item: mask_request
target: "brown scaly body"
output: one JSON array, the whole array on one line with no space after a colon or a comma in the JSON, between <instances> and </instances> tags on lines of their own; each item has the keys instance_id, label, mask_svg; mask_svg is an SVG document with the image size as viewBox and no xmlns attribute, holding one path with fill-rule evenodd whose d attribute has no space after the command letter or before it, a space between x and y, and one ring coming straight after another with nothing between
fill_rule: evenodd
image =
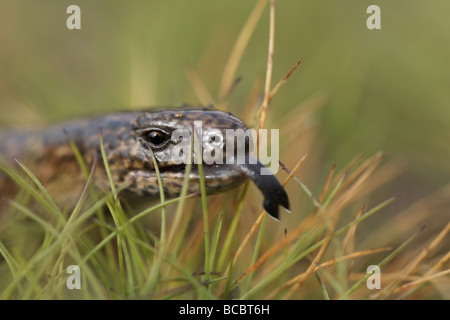
<instances>
[{"instance_id":1,"label":"brown scaly body","mask_svg":"<svg viewBox=\"0 0 450 320\"><path fill-rule=\"evenodd\" d=\"M98 157L95 184L102 189L108 188L108 183L100 153L100 133L103 137L105 150L114 181L117 187L123 189L121 196L155 197L159 195L157 178L150 151L150 147L157 159L165 195L169 197L179 195L185 176L185 164L176 164L166 157L179 144L171 137L174 130L185 130L191 133L194 121L200 121L204 131L211 128L218 129L225 136L225 129L247 129L243 122L229 113L207 108L179 107L181 108L160 109L145 111L116 113L58 124L47 128L24 132L0 132L1 143L0 153L4 159L11 159L14 155L29 166L47 189L62 204L70 205L79 195L86 181L82 175L72 149L67 142L69 138L74 142L88 165L92 164L94 157ZM288 209L287 195L274 177L260 178L256 173L256 169L262 166L258 161L257 165L244 165L230 164L204 165L205 186L208 194L223 192L240 185L249 178L256 182L266 198L264 206L271 215L278 217L278 204ZM193 165L189 180L188 193L200 193L198 169ZM0 195L10 197L14 192L11 183L4 173L0 171Z\"/></svg>"}]
</instances>

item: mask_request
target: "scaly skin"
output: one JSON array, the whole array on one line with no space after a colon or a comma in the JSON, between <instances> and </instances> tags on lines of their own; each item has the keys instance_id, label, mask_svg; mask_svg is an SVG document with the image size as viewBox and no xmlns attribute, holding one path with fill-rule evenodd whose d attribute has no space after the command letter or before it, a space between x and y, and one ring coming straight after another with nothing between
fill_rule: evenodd
<instances>
[{"instance_id":1,"label":"scaly skin","mask_svg":"<svg viewBox=\"0 0 450 320\"><path fill-rule=\"evenodd\" d=\"M171 139L173 130L184 130L191 135L194 122L200 121L204 133L213 128L220 130L224 138L226 129L247 129L246 125L239 119L228 113L208 108L179 107L181 108L157 109L145 111L115 113L102 116L70 121L43 129L17 132L7 131L0 131L0 153L4 159L10 159L15 156L29 166L43 184L60 203L68 205L78 197L85 182L68 141L72 140L84 158L88 166L92 164L94 157L98 158L94 183L101 189L107 189L109 184L101 158L100 147L100 135L102 135L107 158L115 185L122 190L121 197L159 197L158 183L150 148L157 159L165 195L171 197L179 195L184 181L185 167L184 163L176 164L165 156L176 148L180 141ZM262 164L217 164L208 165L203 157L205 184L207 194L220 193L238 186L250 178L254 181L265 196L264 207L273 217L278 218L278 204L289 210L287 195L274 176L260 176L258 171ZM5 174L0 171L0 192L2 196L12 197L16 190ZM194 163L190 174L188 193L200 193L198 168ZM224 163L230 155L227 150L224 154ZM156 140L151 139L156 134Z\"/></svg>"}]
</instances>

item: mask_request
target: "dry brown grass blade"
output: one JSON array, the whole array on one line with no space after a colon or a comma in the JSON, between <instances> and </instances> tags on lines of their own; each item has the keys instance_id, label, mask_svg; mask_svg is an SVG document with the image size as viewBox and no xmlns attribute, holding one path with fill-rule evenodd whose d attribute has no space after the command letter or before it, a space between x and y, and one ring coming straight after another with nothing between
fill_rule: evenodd
<instances>
[{"instance_id":1,"label":"dry brown grass blade","mask_svg":"<svg viewBox=\"0 0 450 320\"><path fill-rule=\"evenodd\" d=\"M229 89L234 80L236 71L244 51L253 32L267 4L267 0L260 0L256 5L253 10L251 14L245 24L235 44L228 60L225 66L221 81L219 92L219 100L222 100L226 93ZM221 108L226 108L226 105L222 105Z\"/></svg>"},{"instance_id":2,"label":"dry brown grass blade","mask_svg":"<svg viewBox=\"0 0 450 320\"><path fill-rule=\"evenodd\" d=\"M354 176L351 184L348 184L346 189L341 192L339 197L331 202L329 206L324 210L323 210L321 215L311 215L290 233L270 248L251 266L236 280L236 284L244 279L244 278L258 269L263 264L281 250L287 246L306 230L313 228L313 226L319 223L323 224L323 219L333 219L330 221L337 221L340 212L353 198L364 185L367 180L379 165L382 159L381 155L377 154L362 164L364 170L358 170L361 168L357 168L358 175ZM302 275L302 279L307 279L314 269L311 267L308 272ZM327 246L323 246L323 252ZM316 257L320 258L322 253ZM330 228L333 229L333 222Z\"/></svg>"},{"instance_id":3,"label":"dry brown grass blade","mask_svg":"<svg viewBox=\"0 0 450 320\"><path fill-rule=\"evenodd\" d=\"M424 276L419 279L405 284L399 287L392 291L392 294L394 294L407 289L417 286L426 282L428 282L443 276L446 275L450 274L450 269L448 269L443 271L426 276Z\"/></svg>"},{"instance_id":4,"label":"dry brown grass blade","mask_svg":"<svg viewBox=\"0 0 450 320\"><path fill-rule=\"evenodd\" d=\"M437 270L441 270L445 263L447 263L450 259L450 251L449 251L434 265L421 277L410 275L400 275L396 279L408 280L412 282L420 280L420 279L428 277L434 274L437 274ZM408 285L408 288L404 288L408 291L402 295L396 298L396 299L400 300L404 300L405 299L413 293L417 286L421 284L427 282L425 281L424 281L420 283L412 283L412 285ZM399 288L395 288L394 292L398 292L402 290L396 291ZM383 278L385 278L385 276L383 273Z\"/></svg>"},{"instance_id":5,"label":"dry brown grass blade","mask_svg":"<svg viewBox=\"0 0 450 320\"><path fill-rule=\"evenodd\" d=\"M417 255L416 259L413 260L404 268L403 273L409 274L410 273L414 271L422 260L433 250L440 244L441 244L444 239L450 231L450 221L443 229L426 248L425 248Z\"/></svg>"},{"instance_id":6,"label":"dry brown grass blade","mask_svg":"<svg viewBox=\"0 0 450 320\"><path fill-rule=\"evenodd\" d=\"M267 251L252 265L235 281L235 285L236 284L243 280L247 276L253 272L261 266L265 262L280 250L281 250L287 245L291 242L298 238L302 233L310 228L316 221L316 216L311 215L301 223L291 232L275 244Z\"/></svg>"},{"instance_id":7,"label":"dry brown grass blade","mask_svg":"<svg viewBox=\"0 0 450 320\"><path fill-rule=\"evenodd\" d=\"M266 76L264 98L260 119L260 123L259 127L260 129L264 128L265 120L270 98L271 83L273 64L274 49L275 27L275 9L274 0L271 0L270 7L270 14L269 37L268 57L267 61Z\"/></svg>"},{"instance_id":8,"label":"dry brown grass blade","mask_svg":"<svg viewBox=\"0 0 450 320\"><path fill-rule=\"evenodd\" d=\"M269 95L268 101L269 103L279 90L286 82L292 74L297 68L302 61L302 59L300 59L288 73L278 82L272 90Z\"/></svg>"},{"instance_id":9,"label":"dry brown grass blade","mask_svg":"<svg viewBox=\"0 0 450 320\"><path fill-rule=\"evenodd\" d=\"M369 159L360 166L363 168L358 168L354 174L349 177L342 183L341 190L341 195L331 204L332 208L330 208L329 213L338 212L346 205L351 201L355 199L355 194L360 190L362 185L375 170L379 165L383 158L382 154L378 153Z\"/></svg>"},{"instance_id":10,"label":"dry brown grass blade","mask_svg":"<svg viewBox=\"0 0 450 320\"><path fill-rule=\"evenodd\" d=\"M342 252L351 252L354 250L356 229L358 225L359 224L354 224L356 225L351 226L348 231L343 241L342 246ZM365 208L365 204L364 204L362 205L361 205L360 209L355 219L359 219L364 212ZM353 266L353 260L352 262L349 266L347 272L347 280L349 280L352 272Z\"/></svg>"},{"instance_id":11,"label":"dry brown grass blade","mask_svg":"<svg viewBox=\"0 0 450 320\"><path fill-rule=\"evenodd\" d=\"M330 172L325 185L319 198L319 202L322 204L329 186L333 176L334 172L336 168L336 164L334 164Z\"/></svg>"},{"instance_id":12,"label":"dry brown grass blade","mask_svg":"<svg viewBox=\"0 0 450 320\"><path fill-rule=\"evenodd\" d=\"M447 263L450 259L450 250L446 255L441 258L432 268L425 273L425 275L428 275L435 272L436 271L442 268L446 262Z\"/></svg>"},{"instance_id":13,"label":"dry brown grass blade","mask_svg":"<svg viewBox=\"0 0 450 320\"><path fill-rule=\"evenodd\" d=\"M331 204L329 208L326 211L329 217L338 215L341 209L351 200L353 196L361 186L373 172L379 164L381 160L380 156L376 156L371 159L368 166L365 167L365 171L361 172L359 176L355 178L353 184L349 186L335 202ZM235 281L238 282L257 269L273 255L299 236L304 231L316 223L318 215L311 215L306 219L300 225L285 237L274 245L266 252L251 266ZM320 219L322 220L324 216L320 215Z\"/></svg>"},{"instance_id":14,"label":"dry brown grass blade","mask_svg":"<svg viewBox=\"0 0 450 320\"><path fill-rule=\"evenodd\" d=\"M237 260L250 239L253 235L261 223L266 214L265 211L262 211L243 240L240 245L237 251L233 260L233 265L236 264ZM228 268L227 270L226 274L228 272Z\"/></svg>"},{"instance_id":15,"label":"dry brown grass blade","mask_svg":"<svg viewBox=\"0 0 450 320\"><path fill-rule=\"evenodd\" d=\"M328 234L323 245L321 247L318 253L309 267L306 272L303 273L301 277L298 278L296 282L286 295L285 298L288 299L292 296L309 277L314 271L316 266L322 257L326 250L330 242L339 217L340 210L345 204L347 200L352 198L352 196L356 191L362 184L372 173L378 165L380 161L373 161L371 165L367 167L365 171L361 172L358 180L355 180L354 184L350 186L348 190L344 193L343 193L341 197L334 205L330 211L331 212L336 212L330 216L331 220L330 222ZM334 171L334 166L333 168L328 180L330 180L331 176ZM362 214L361 210L363 210L364 206L361 208L359 216ZM335 207L334 211L333 207Z\"/></svg>"},{"instance_id":16,"label":"dry brown grass blade","mask_svg":"<svg viewBox=\"0 0 450 320\"><path fill-rule=\"evenodd\" d=\"M260 112L259 119L260 117L260 123L259 127L261 130L264 126L268 107L271 101L276 94L279 90L287 81L292 74L298 67L302 60L300 59L294 66L275 86L272 90L270 90L272 74L273 65L274 45L274 9L273 0L272 0L271 5L271 17L270 30L269 49L267 67L265 87L264 98L263 102L258 112Z\"/></svg>"},{"instance_id":17,"label":"dry brown grass blade","mask_svg":"<svg viewBox=\"0 0 450 320\"><path fill-rule=\"evenodd\" d=\"M365 184L364 188L360 189L357 195L355 195L355 200L356 200L371 194L374 191L392 181L405 172L406 167L405 162L401 159L397 158L390 161L384 164L377 172L377 174L371 177L371 183Z\"/></svg>"},{"instance_id":18,"label":"dry brown grass blade","mask_svg":"<svg viewBox=\"0 0 450 320\"><path fill-rule=\"evenodd\" d=\"M262 221L266 213L263 211L258 217L257 219L241 243L241 244L236 252L233 262L233 265L235 265L237 260L250 239L253 235ZM294 168L289 175L285 179L282 184L283 186L284 187L292 177L299 168L306 158L305 154L298 162ZM226 275L228 271L228 267L225 273Z\"/></svg>"},{"instance_id":19,"label":"dry brown grass blade","mask_svg":"<svg viewBox=\"0 0 450 320\"><path fill-rule=\"evenodd\" d=\"M385 247L383 248L369 249L351 253L338 258L334 258L327 261L318 265L316 271L321 268L326 268L331 266L339 262L352 259L363 256L373 254L384 251L392 250L392 248L390 247Z\"/></svg>"},{"instance_id":20,"label":"dry brown grass blade","mask_svg":"<svg viewBox=\"0 0 450 320\"><path fill-rule=\"evenodd\" d=\"M356 252L351 253L338 258L334 258L322 263L315 265L312 271L315 272L323 268L327 268L340 262L350 260L368 255L373 254L384 251L391 250L390 246L385 248L380 248L363 250ZM282 291L287 288L295 284L305 276L306 271L298 275L288 281L275 292L272 297L274 297Z\"/></svg>"},{"instance_id":21,"label":"dry brown grass blade","mask_svg":"<svg viewBox=\"0 0 450 320\"><path fill-rule=\"evenodd\" d=\"M398 158L390 161L381 168L377 175L373 176L370 184L366 184L364 188L359 191L358 197L354 197L356 199L368 194L379 187L384 185L398 176L405 172L407 165L402 159ZM344 190L346 186L350 185L368 166L370 166L373 161L379 161L378 159L384 159L384 153L379 152L373 156L365 161L357 167L357 164L362 160L362 155L355 157L345 169L341 171L338 175L343 174L343 172L347 172L351 173L347 179L345 184L342 186L341 190Z\"/></svg>"},{"instance_id":22,"label":"dry brown grass blade","mask_svg":"<svg viewBox=\"0 0 450 320\"><path fill-rule=\"evenodd\" d=\"M426 224L430 219L434 219L441 221L443 213L441 208L447 208L450 203L450 184L447 185L424 197L418 199L403 209L390 219L389 223L382 226L376 226L372 233L363 239L362 238L363 245L367 245L373 242L382 232L386 234L404 234L408 232L416 226Z\"/></svg>"},{"instance_id":23,"label":"dry brown grass blade","mask_svg":"<svg viewBox=\"0 0 450 320\"><path fill-rule=\"evenodd\" d=\"M318 200L304 183L300 181L296 176L295 178L296 182L301 185L301 187L308 195L316 208L316 211L313 212L313 214L315 214L318 208L322 207L321 206L320 202ZM279 161L281 168L289 174L289 175L294 176L288 168L280 161ZM301 158L303 158L307 155L305 155Z\"/></svg>"},{"instance_id":24,"label":"dry brown grass blade","mask_svg":"<svg viewBox=\"0 0 450 320\"><path fill-rule=\"evenodd\" d=\"M345 174L348 176L349 175L348 173L352 172L357 169L364 157L364 155L363 154L359 154L354 157L351 160L347 165L336 174L337 176L341 176Z\"/></svg>"},{"instance_id":25,"label":"dry brown grass blade","mask_svg":"<svg viewBox=\"0 0 450 320\"><path fill-rule=\"evenodd\" d=\"M323 244L320 249L316 256L306 271L302 273L301 277L298 277L295 283L286 295L284 299L289 299L300 287L317 269L316 269L319 262L322 258L325 253L326 249L327 249L332 238L338 221L339 216L340 215L336 214L331 217L331 224L329 227L328 233ZM357 217L358 219L363 212L364 207L363 205ZM356 228L357 224L355 224L352 228Z\"/></svg>"},{"instance_id":26,"label":"dry brown grass blade","mask_svg":"<svg viewBox=\"0 0 450 320\"><path fill-rule=\"evenodd\" d=\"M273 89L269 92L270 88L267 88L268 84L267 79L267 74L266 76L266 80L265 93L263 102L259 108L256 113L260 120L260 127L261 129L264 125L265 119L265 114L267 111L268 106L273 98L279 90L287 81L291 75L297 68L301 62L301 58L288 73L277 83ZM268 62L268 67L272 67L272 64L269 64L269 60ZM296 119L295 117L293 118L289 118L292 119ZM269 53L269 58L270 56L270 51ZM281 123L285 123L284 121ZM273 52L272 55L273 57ZM270 76L271 78L271 73ZM261 122L262 119L262 124Z\"/></svg>"},{"instance_id":27,"label":"dry brown grass blade","mask_svg":"<svg viewBox=\"0 0 450 320\"><path fill-rule=\"evenodd\" d=\"M425 248L413 259L404 267L400 273L407 275L411 274L425 258L434 249L439 245L450 231L450 221L444 228L434 239L429 245ZM387 296L395 292L399 288L394 289L398 284L402 280L394 280L381 291L374 295L374 299L381 296ZM428 275L423 276L426 278ZM409 287L413 286L412 283Z\"/></svg>"},{"instance_id":28,"label":"dry brown grass blade","mask_svg":"<svg viewBox=\"0 0 450 320\"><path fill-rule=\"evenodd\" d=\"M289 299L302 285L313 273L316 269L319 262L322 258L328 248L330 242L332 238L335 228L337 219L333 219L335 220L327 235L323 244L320 248L319 251L314 259L311 263L307 270L303 273L301 275L293 285L289 291L284 298Z\"/></svg>"},{"instance_id":29,"label":"dry brown grass blade","mask_svg":"<svg viewBox=\"0 0 450 320\"><path fill-rule=\"evenodd\" d=\"M354 245L354 237L356 232L357 224L353 225L355 226L350 227L343 241L342 247L342 251L345 252L345 251L349 252L353 251ZM365 208L365 207L364 203L360 209L356 217L357 220L363 213Z\"/></svg>"},{"instance_id":30,"label":"dry brown grass blade","mask_svg":"<svg viewBox=\"0 0 450 320\"><path fill-rule=\"evenodd\" d=\"M422 277L427 277L433 275L431 274L436 274L437 270L441 270L445 263L447 263L450 259L450 251L448 251L442 258L425 273ZM410 290L399 297L396 299L402 300L406 299L413 291L415 289L413 286L409 286ZM409 280L409 278L415 278L410 280L415 281L421 279L421 277L414 276L410 276L403 280ZM394 291L397 290L396 288Z\"/></svg>"},{"instance_id":31,"label":"dry brown grass blade","mask_svg":"<svg viewBox=\"0 0 450 320\"><path fill-rule=\"evenodd\" d=\"M418 279L419 279L419 277L412 275L403 275L398 272L384 272L382 273L381 282L382 286L387 282L396 279L400 279L408 281L414 281ZM367 275L367 273L363 272L354 272L349 276L349 281L357 281Z\"/></svg>"},{"instance_id":32,"label":"dry brown grass blade","mask_svg":"<svg viewBox=\"0 0 450 320\"><path fill-rule=\"evenodd\" d=\"M331 222L329 225L327 235L324 242L320 248L319 251L314 259L311 263L307 270L302 274L291 288L287 294L286 293L285 299L289 299L300 287L313 273L317 265L322 258L326 251L333 236L337 223L338 219L338 215L333 215ZM330 173L322 193L320 202L321 204L324 197L329 184L333 175L336 165L334 165ZM318 209L316 207L316 212Z\"/></svg>"},{"instance_id":33,"label":"dry brown grass blade","mask_svg":"<svg viewBox=\"0 0 450 320\"><path fill-rule=\"evenodd\" d=\"M289 173L286 179L285 179L282 184L284 188L285 187L287 183L294 175L303 163L307 157L307 154L305 154L297 163L293 169L292 171L289 171ZM282 163L282 168L285 169L287 169L285 165L283 164Z\"/></svg>"},{"instance_id":34,"label":"dry brown grass blade","mask_svg":"<svg viewBox=\"0 0 450 320\"><path fill-rule=\"evenodd\" d=\"M347 179L346 180L343 184L341 190L344 190L348 188L358 177L362 175L364 171L365 171L375 163L379 163L384 157L384 153L380 152L379 152L374 155L362 163L362 164L355 168L355 171L347 175Z\"/></svg>"}]
</instances>

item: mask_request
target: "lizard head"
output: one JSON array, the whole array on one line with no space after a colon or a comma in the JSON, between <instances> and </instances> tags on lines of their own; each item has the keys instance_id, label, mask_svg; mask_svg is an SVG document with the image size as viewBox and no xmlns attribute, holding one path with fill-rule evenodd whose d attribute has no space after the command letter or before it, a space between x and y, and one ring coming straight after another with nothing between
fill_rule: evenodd
<instances>
[{"instance_id":1,"label":"lizard head","mask_svg":"<svg viewBox=\"0 0 450 320\"><path fill-rule=\"evenodd\" d=\"M246 125L239 119L230 113L220 111L209 108L177 108L153 110L137 114L131 126L132 133L130 139L117 147L118 152L114 152L115 158L119 153L122 158L118 166L116 160L109 159L112 171L118 174L118 180L126 186L125 191L134 194L155 196L159 195L158 180L154 160L159 171L165 195L170 197L180 195L185 178L188 162L192 163L188 179L188 193L200 193L200 177L198 163L202 165L206 194L222 193L243 183L249 178L254 182L264 195L264 209L272 216L278 219L278 208L279 204L289 210L288 198L284 189L272 174L261 174L261 169L265 167L254 157L249 152L252 144L252 140Z\"/></svg>"}]
</instances>

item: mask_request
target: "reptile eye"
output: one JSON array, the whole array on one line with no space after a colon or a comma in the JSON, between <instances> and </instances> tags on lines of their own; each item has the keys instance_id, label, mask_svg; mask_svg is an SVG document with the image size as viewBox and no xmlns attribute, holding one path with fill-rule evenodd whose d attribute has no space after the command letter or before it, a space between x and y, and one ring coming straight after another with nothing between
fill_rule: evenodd
<instances>
[{"instance_id":1,"label":"reptile eye","mask_svg":"<svg viewBox=\"0 0 450 320\"><path fill-rule=\"evenodd\" d=\"M150 143L152 147L160 147L169 141L169 136L164 132L156 130L152 130L146 134L146 140Z\"/></svg>"}]
</instances>

